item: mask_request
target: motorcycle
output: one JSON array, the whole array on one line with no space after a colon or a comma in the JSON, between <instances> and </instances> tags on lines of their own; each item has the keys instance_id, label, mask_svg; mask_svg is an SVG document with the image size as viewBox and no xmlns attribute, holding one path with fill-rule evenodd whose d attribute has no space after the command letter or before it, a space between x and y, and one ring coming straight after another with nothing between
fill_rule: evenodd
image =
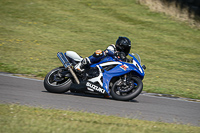
<instances>
[{"instance_id":1,"label":"motorcycle","mask_svg":"<svg viewBox=\"0 0 200 133\"><path fill-rule=\"evenodd\" d=\"M104 57L100 62L91 65L84 68L86 70L83 72L75 71L74 66L83 60L83 58L73 51L68 51L64 53L58 51L57 56L63 65L63 66L54 69L49 72L46 76L44 80L44 86L47 91L54 93L64 93L70 90L71 92L76 93L85 93L102 95L106 97L112 97L113 99L125 101L133 99L137 97L141 93L143 88L143 84L142 80L143 80L145 74L144 70L146 69L145 65L141 66L141 60L138 54L134 53L128 55L132 58L130 62L125 62L119 59L121 58L116 58L109 56Z\"/></svg>"}]
</instances>

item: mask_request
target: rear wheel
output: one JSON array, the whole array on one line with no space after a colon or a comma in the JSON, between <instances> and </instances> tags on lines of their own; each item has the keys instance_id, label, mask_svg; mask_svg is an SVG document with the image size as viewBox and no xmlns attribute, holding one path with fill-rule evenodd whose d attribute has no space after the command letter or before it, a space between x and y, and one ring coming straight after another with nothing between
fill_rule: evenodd
<instances>
[{"instance_id":1,"label":"rear wheel","mask_svg":"<svg viewBox=\"0 0 200 133\"><path fill-rule=\"evenodd\" d=\"M62 74L61 73L65 71L67 71L64 67L61 67L54 69L47 74L44 80L44 86L47 91L54 93L63 93L69 90L72 83L72 80L68 77L62 76Z\"/></svg>"},{"instance_id":2,"label":"rear wheel","mask_svg":"<svg viewBox=\"0 0 200 133\"><path fill-rule=\"evenodd\" d=\"M136 77L131 77L131 81L130 79L129 83L124 84L122 80L122 79L117 80L113 85L111 89L111 94L113 98L117 100L121 100L125 101L130 100L135 98L141 93L143 88L143 84L141 79Z\"/></svg>"}]
</instances>

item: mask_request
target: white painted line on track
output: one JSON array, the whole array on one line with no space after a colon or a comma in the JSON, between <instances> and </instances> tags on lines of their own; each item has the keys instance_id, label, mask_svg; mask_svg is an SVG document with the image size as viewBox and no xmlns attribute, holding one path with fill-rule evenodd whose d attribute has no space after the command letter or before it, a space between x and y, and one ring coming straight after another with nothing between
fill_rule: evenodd
<instances>
[{"instance_id":1,"label":"white painted line on track","mask_svg":"<svg viewBox=\"0 0 200 133\"><path fill-rule=\"evenodd\" d=\"M157 98L167 99L171 100L175 100L187 102L200 103L200 100L198 99L183 98L176 97L178 98L171 97L157 96L155 96L159 94L153 93L142 93L139 95L145 96ZM8 73L0 72L0 75L10 77L22 79L31 80L36 81L43 82L43 80L36 79L23 77L16 76L14 76L18 74L16 74Z\"/></svg>"},{"instance_id":2,"label":"white painted line on track","mask_svg":"<svg viewBox=\"0 0 200 133\"><path fill-rule=\"evenodd\" d=\"M180 97L175 98L171 97L158 96L157 97L155 92L155 95L152 95L152 93L142 93L144 94L139 94L141 95L150 97L159 98L171 100L176 100L180 101L187 102L200 103L200 100L198 99L182 98Z\"/></svg>"},{"instance_id":3,"label":"white painted line on track","mask_svg":"<svg viewBox=\"0 0 200 133\"><path fill-rule=\"evenodd\" d=\"M36 81L43 82L43 80L36 79L23 77L15 76L14 74L6 73L0 73L1 76L13 77L14 78L24 79ZM16 73L16 75L17 75L17 74Z\"/></svg>"}]
</instances>

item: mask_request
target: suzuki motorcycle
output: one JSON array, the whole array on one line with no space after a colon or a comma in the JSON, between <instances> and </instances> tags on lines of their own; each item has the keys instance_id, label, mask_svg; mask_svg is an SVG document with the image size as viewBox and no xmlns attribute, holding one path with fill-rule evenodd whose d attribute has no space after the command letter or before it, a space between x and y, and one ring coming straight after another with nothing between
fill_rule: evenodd
<instances>
[{"instance_id":1,"label":"suzuki motorcycle","mask_svg":"<svg viewBox=\"0 0 200 133\"><path fill-rule=\"evenodd\" d=\"M142 80L143 80L145 74L144 69L146 69L145 65L141 66L141 61L139 55L135 53L129 55L132 59L127 62L120 60L120 58L116 58L109 56L104 57L100 62L85 67L83 72L77 71L73 67L84 59L75 52L71 51L68 51L64 53L58 51L57 56L63 65L63 66L54 69L49 72L46 76L44 80L44 86L47 91L54 93L63 93L69 91L69 90L74 93L86 93L102 95L106 97L112 97L113 99L126 101L131 100L137 97L141 93L143 88L143 84Z\"/></svg>"}]
</instances>

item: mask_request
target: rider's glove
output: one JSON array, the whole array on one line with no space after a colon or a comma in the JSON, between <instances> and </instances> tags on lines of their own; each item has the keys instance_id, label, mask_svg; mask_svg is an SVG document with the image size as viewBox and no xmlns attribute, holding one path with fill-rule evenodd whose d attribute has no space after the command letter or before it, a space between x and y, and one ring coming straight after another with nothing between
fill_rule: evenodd
<instances>
[{"instance_id":1,"label":"rider's glove","mask_svg":"<svg viewBox=\"0 0 200 133\"><path fill-rule=\"evenodd\" d=\"M126 56L124 52L116 52L115 55L117 58L123 61L126 61Z\"/></svg>"},{"instance_id":2,"label":"rider's glove","mask_svg":"<svg viewBox=\"0 0 200 133\"><path fill-rule=\"evenodd\" d=\"M96 50L93 55L95 57L99 57L104 56L105 52L104 54L104 51L100 50Z\"/></svg>"},{"instance_id":3,"label":"rider's glove","mask_svg":"<svg viewBox=\"0 0 200 133\"><path fill-rule=\"evenodd\" d=\"M119 52L117 50L114 54L116 57L119 56Z\"/></svg>"}]
</instances>

